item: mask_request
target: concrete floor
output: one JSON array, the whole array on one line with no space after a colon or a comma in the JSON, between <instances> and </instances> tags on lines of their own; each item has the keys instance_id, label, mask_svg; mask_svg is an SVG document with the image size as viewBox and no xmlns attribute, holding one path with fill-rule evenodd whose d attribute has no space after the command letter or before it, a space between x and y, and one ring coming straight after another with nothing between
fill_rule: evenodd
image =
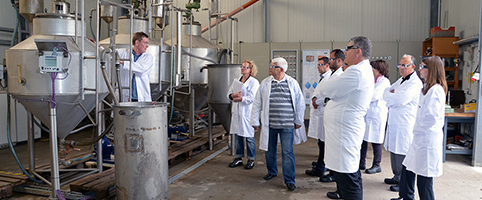
<instances>
[{"instance_id":1,"label":"concrete floor","mask_svg":"<svg viewBox=\"0 0 482 200\"><path fill-rule=\"evenodd\" d=\"M175 181L169 187L170 199L187 199L191 200L212 199L274 199L278 200L289 199L327 199L326 192L335 190L335 183L320 183L317 178L305 175L304 170L311 168L311 162L317 158L317 148L316 140L310 138L307 142L294 146L296 162L296 191L289 192L283 182L280 152L278 156L279 175L268 182L261 178L267 173L263 151L258 150L255 167L251 170L246 170L241 166L233 169L228 167L233 158L230 154L230 150L225 151L194 170ZM447 159L444 165L444 175L434 179L434 189L437 200L454 199L482 199L482 168L470 166L471 159L469 156L455 155L447 155ZM364 192L364 199L375 200L381 199L385 200L399 196L396 192L389 191L389 185L383 184L383 179L392 176L388 152L383 152L381 173L371 175L362 173ZM190 159L174 166L169 169L170 178L178 174L227 145L227 141L215 146L214 151L206 151L194 156ZM1 156L0 171L20 172L9 149L0 149ZM37 154L37 164L49 162L48 141L36 141ZM19 144L15 147L23 164L28 166L27 144ZM46 199L29 195L17 194L10 199ZM371 164L372 152L369 148L367 163ZM88 151L87 146L80 151ZM72 137L83 137L79 134ZM62 187L63 190L69 187Z\"/></svg>"}]
</instances>

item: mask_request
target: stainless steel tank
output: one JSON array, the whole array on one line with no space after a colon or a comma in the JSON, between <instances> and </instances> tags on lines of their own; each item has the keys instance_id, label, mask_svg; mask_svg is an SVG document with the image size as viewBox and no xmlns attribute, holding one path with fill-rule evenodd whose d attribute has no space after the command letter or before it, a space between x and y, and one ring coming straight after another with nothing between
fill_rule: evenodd
<instances>
[{"instance_id":1,"label":"stainless steel tank","mask_svg":"<svg viewBox=\"0 0 482 200\"><path fill-rule=\"evenodd\" d=\"M75 20L73 15L53 14L37 14L33 21L33 35L15 46L6 51L6 57L8 73L8 92L16 98L30 111L39 119L50 128L49 107L48 101L52 100L52 79L49 73L39 73L39 51L34 40L52 40L64 42L70 54L68 57L62 59L62 66L68 66L68 76L64 73L59 73L58 78L66 78L62 80L59 79L55 80L55 97L57 104L57 122L58 138L64 138L87 116L79 104L81 104L89 113L95 106L95 91L83 90L89 88L91 89L96 88L95 71L96 61L93 59L81 59L81 57L88 56L95 56L96 45L85 38L85 54L81 55L80 39L78 45L74 41ZM103 80L98 89L101 100L109 93ZM84 91L84 99L81 98ZM80 27L80 21L77 26Z\"/></svg>"},{"instance_id":2,"label":"stainless steel tank","mask_svg":"<svg viewBox=\"0 0 482 200\"><path fill-rule=\"evenodd\" d=\"M19 0L19 13L30 22L32 22L33 18L34 18L36 13L42 13L44 8L44 1L42 0Z\"/></svg>"},{"instance_id":3,"label":"stainless steel tank","mask_svg":"<svg viewBox=\"0 0 482 200\"><path fill-rule=\"evenodd\" d=\"M226 131L228 132L230 131L231 109L231 102L228 100L227 95L229 89L234 79L238 79L242 76L241 71L241 64L214 64L210 65L207 65L207 68L209 79L208 102L212 109L216 114L221 121L221 123Z\"/></svg>"},{"instance_id":4,"label":"stainless steel tank","mask_svg":"<svg viewBox=\"0 0 482 200\"><path fill-rule=\"evenodd\" d=\"M154 65L149 74L152 100L155 101L159 99L167 90L170 84L171 74L171 65L170 67L171 59L170 46L164 44L161 50L161 43L151 37L149 41L149 46L145 52L154 56ZM130 36L130 23L128 18L124 17L118 20L118 33L115 39L116 44L116 48L129 48L130 43L132 42L132 38ZM134 18L133 26L134 24L133 33L141 31L148 33L148 20L144 18ZM103 47L108 48L110 44L110 37L99 42Z\"/></svg>"},{"instance_id":5,"label":"stainless steel tank","mask_svg":"<svg viewBox=\"0 0 482 200\"><path fill-rule=\"evenodd\" d=\"M207 40L201 37L201 24L198 22L193 22L192 29L190 27L189 23L182 23L182 51L194 55L193 57L183 53L182 58L182 82L186 83L191 82L195 91L195 110L198 110L207 103L207 95L208 73L206 70L202 71L199 69L209 64L214 64L218 59L218 46L214 45ZM181 94L180 93L175 95L175 100L174 107L179 110L184 114L189 110L189 95ZM177 37L165 42L172 47L172 40L176 41ZM185 92L189 92L187 88L181 88L180 91ZM191 42L191 38L190 33L192 33L192 51L190 50ZM191 64L189 69L189 60ZM205 59L198 59L203 58Z\"/></svg>"},{"instance_id":6,"label":"stainless steel tank","mask_svg":"<svg viewBox=\"0 0 482 200\"><path fill-rule=\"evenodd\" d=\"M115 169L116 191L117 198L122 200L127 199L140 199L151 200L168 199L169 196L168 191L168 151L167 130L167 103L163 103L155 102L155 106L150 102L124 102L119 105L114 107L114 125L115 123L114 140L116 141L115 152L115 161L116 165Z\"/></svg>"}]
</instances>

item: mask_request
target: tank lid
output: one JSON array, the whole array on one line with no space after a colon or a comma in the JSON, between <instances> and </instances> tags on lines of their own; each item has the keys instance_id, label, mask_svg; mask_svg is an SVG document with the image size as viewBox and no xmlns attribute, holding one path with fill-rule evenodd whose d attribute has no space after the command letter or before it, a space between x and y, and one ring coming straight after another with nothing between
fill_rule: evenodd
<instances>
[{"instance_id":1,"label":"tank lid","mask_svg":"<svg viewBox=\"0 0 482 200\"><path fill-rule=\"evenodd\" d=\"M65 19L75 19L75 15L69 14L52 13L37 13L36 15L35 13L35 18L48 18ZM78 15L77 20L81 20L81 16L79 16Z\"/></svg>"},{"instance_id":2,"label":"tank lid","mask_svg":"<svg viewBox=\"0 0 482 200\"><path fill-rule=\"evenodd\" d=\"M192 30L191 32L191 27L189 22L184 22L182 25L182 34L184 35L188 35L192 34L194 36L201 36L201 24L199 22L195 21L196 22L192 22Z\"/></svg>"}]
</instances>

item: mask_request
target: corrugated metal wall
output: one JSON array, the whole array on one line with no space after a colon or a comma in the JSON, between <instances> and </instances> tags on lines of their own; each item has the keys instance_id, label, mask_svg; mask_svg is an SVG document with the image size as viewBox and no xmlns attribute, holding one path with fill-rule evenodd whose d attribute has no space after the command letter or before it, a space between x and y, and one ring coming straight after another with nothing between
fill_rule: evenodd
<instances>
[{"instance_id":1,"label":"corrugated metal wall","mask_svg":"<svg viewBox=\"0 0 482 200\"><path fill-rule=\"evenodd\" d=\"M268 11L268 42L294 42L345 41L356 35L364 35L375 41L422 41L429 36L429 20L430 2L417 0L291 0L261 0L236 16L239 20L239 40L246 42L264 42L264 25L263 20L264 14L263 3L267 3ZM249 1L247 0L219 0L219 8L221 13L229 12ZM201 11L195 14L197 18L203 25L207 25L207 11ZM228 24L221 25L224 40L226 38ZM178 0L178 5L184 5L189 0ZM208 1L202 1L203 8L208 7Z\"/></svg>"}]
</instances>

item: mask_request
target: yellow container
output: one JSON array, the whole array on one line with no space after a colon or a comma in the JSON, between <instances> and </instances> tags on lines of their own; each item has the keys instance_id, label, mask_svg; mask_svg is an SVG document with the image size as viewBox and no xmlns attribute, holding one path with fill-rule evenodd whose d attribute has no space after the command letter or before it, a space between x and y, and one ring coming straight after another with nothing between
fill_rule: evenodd
<instances>
[{"instance_id":1,"label":"yellow container","mask_svg":"<svg viewBox=\"0 0 482 200\"><path fill-rule=\"evenodd\" d=\"M476 103L466 103L468 104L464 104L464 112L475 112L476 110Z\"/></svg>"}]
</instances>

